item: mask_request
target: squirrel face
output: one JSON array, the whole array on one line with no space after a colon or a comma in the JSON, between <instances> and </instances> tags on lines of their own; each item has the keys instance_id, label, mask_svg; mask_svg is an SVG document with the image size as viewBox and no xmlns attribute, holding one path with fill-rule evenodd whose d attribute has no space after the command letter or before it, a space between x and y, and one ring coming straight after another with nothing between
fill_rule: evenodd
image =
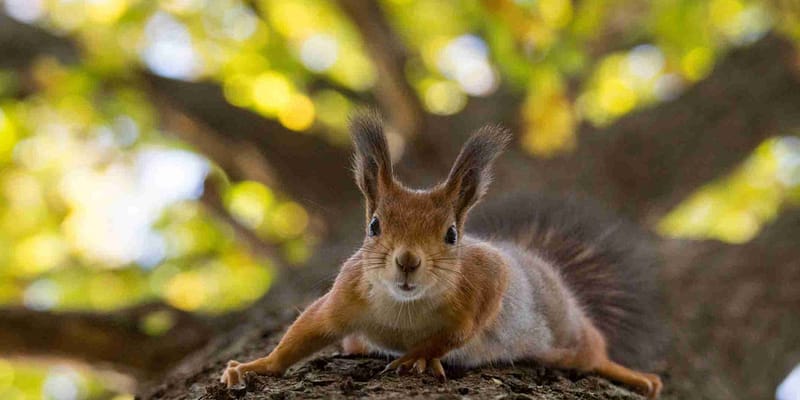
<instances>
[{"instance_id":1,"label":"squirrel face","mask_svg":"<svg viewBox=\"0 0 800 400\"><path fill-rule=\"evenodd\" d=\"M412 301L437 294L456 287L461 275L460 249L464 223L468 212L485 193L491 180L490 166L509 140L509 134L502 128L489 126L479 129L465 144L445 181L428 190L413 190L405 187L395 179L381 120L375 113L365 113L352 118L351 129L355 147L353 166L356 182L366 200L366 236L360 252L363 275L374 290L384 290L394 299L400 302Z\"/></svg>"},{"instance_id":2,"label":"squirrel face","mask_svg":"<svg viewBox=\"0 0 800 400\"><path fill-rule=\"evenodd\" d=\"M459 277L461 266L458 255L460 242L454 209L450 205L447 193L441 189L430 191L413 191L397 185L388 189L378 202L366 228L366 235L362 250L363 262L365 266L365 276L373 286L386 291L397 301L412 301L428 295L433 295L455 285Z\"/></svg>"}]
</instances>

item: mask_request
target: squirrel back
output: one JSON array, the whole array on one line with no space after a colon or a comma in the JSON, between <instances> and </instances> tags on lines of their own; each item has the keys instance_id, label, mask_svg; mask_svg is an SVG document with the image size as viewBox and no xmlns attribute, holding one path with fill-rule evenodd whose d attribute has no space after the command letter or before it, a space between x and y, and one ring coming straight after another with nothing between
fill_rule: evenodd
<instances>
[{"instance_id":1,"label":"squirrel back","mask_svg":"<svg viewBox=\"0 0 800 400\"><path fill-rule=\"evenodd\" d=\"M490 241L510 241L552 263L589 317L607 339L611 359L632 368L652 369L657 367L666 343L666 334L660 321L659 294L657 285L658 261L648 239L648 234L614 217L590 202L535 194L518 193L476 208L466 229L472 234Z\"/></svg>"}]
</instances>

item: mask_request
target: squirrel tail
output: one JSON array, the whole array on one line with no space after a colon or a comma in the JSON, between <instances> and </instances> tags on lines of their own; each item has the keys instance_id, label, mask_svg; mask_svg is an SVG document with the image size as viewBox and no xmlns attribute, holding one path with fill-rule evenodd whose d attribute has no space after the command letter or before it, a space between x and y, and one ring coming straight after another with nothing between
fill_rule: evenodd
<instances>
[{"instance_id":1,"label":"squirrel tail","mask_svg":"<svg viewBox=\"0 0 800 400\"><path fill-rule=\"evenodd\" d=\"M605 335L611 359L628 367L647 370L658 370L667 342L667 333L662 321L660 294L656 279L659 273L658 260L648 238L650 234L638 228L613 217L590 202L528 194L517 194L479 208L470 219L470 231L490 240L496 239L513 241L553 263L570 289L595 325Z\"/></svg>"}]
</instances>

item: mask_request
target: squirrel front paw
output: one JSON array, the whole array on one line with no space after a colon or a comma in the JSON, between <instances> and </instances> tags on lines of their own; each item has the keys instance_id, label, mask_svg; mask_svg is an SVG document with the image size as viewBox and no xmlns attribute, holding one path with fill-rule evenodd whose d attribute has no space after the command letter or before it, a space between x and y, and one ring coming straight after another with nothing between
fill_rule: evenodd
<instances>
[{"instance_id":1,"label":"squirrel front paw","mask_svg":"<svg viewBox=\"0 0 800 400\"><path fill-rule=\"evenodd\" d=\"M282 375L282 372L269 367L269 365L265 359L260 359L247 363L240 363L234 360L229 361L225 369L220 378L220 382L226 385L227 388L242 388L245 384L245 374L248 372L252 372L263 375L278 376Z\"/></svg>"},{"instance_id":2,"label":"squirrel front paw","mask_svg":"<svg viewBox=\"0 0 800 400\"><path fill-rule=\"evenodd\" d=\"M388 364L381 373L382 374L392 371L396 371L398 374L411 373L421 374L426 372L428 372L442 382L446 382L446 374L439 358L430 359L420 358L415 358L406 356L402 356Z\"/></svg>"},{"instance_id":3,"label":"squirrel front paw","mask_svg":"<svg viewBox=\"0 0 800 400\"><path fill-rule=\"evenodd\" d=\"M643 394L649 399L654 399L658 398L662 389L663 385L661 380L659 376L654 374L646 373L642 373L643 377L647 381L648 385L647 390Z\"/></svg>"},{"instance_id":4,"label":"squirrel front paw","mask_svg":"<svg viewBox=\"0 0 800 400\"><path fill-rule=\"evenodd\" d=\"M236 388L244 385L244 371L241 370L241 366L242 364L234 360L228 361L228 363L220 378L220 382L226 385L227 388Z\"/></svg>"}]
</instances>

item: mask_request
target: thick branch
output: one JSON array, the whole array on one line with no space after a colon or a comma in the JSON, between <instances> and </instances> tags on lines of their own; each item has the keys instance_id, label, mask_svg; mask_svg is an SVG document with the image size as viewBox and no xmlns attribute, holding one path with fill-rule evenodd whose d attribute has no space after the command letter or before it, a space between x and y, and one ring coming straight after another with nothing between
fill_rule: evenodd
<instances>
[{"instance_id":1,"label":"thick branch","mask_svg":"<svg viewBox=\"0 0 800 400\"><path fill-rule=\"evenodd\" d=\"M618 204L624 204L626 210L641 217L646 213L656 217L662 215L701 185L731 170L761 142L768 137L793 133L800 124L800 83L794 47L782 38L768 37L753 46L733 52L714 70L713 74L675 101L624 119L605 132L583 132L578 160L600 151L602 156L591 169L583 169L580 178ZM613 194L603 190L609 188L613 185Z\"/></svg>"},{"instance_id":2,"label":"thick branch","mask_svg":"<svg viewBox=\"0 0 800 400\"><path fill-rule=\"evenodd\" d=\"M677 99L625 117L601 131L585 125L579 131L579 149L571 156L550 160L542 160L511 156L501 159L498 183L517 188L520 184L539 189L581 192L604 202L634 219L650 225L700 186L731 171L760 143L769 137L794 133L800 124L800 82L796 60L797 54L791 44L779 37L769 36L751 46L735 50L721 61L709 77L688 90Z\"/></svg>"},{"instance_id":3,"label":"thick branch","mask_svg":"<svg viewBox=\"0 0 800 400\"><path fill-rule=\"evenodd\" d=\"M205 206L207 211L213 216L231 227L239 241L247 246L252 253L271 259L275 263L281 268L285 268L288 264L284 258L279 248L274 244L266 241L260 237L251 229L244 225L229 213L225 208L218 190L215 183L212 179L207 179L204 186L204 191L201 201Z\"/></svg>"},{"instance_id":4,"label":"thick branch","mask_svg":"<svg viewBox=\"0 0 800 400\"><path fill-rule=\"evenodd\" d=\"M167 370L191 352L196 350L207 342L212 333L208 325L191 315L161 304L149 304L112 313L78 312L60 312L38 311L22 308L3 309L0 314L0 354L7 356L57 356L86 362L93 365L106 364L121 371L133 374L141 378L153 377ZM166 312L175 324L164 334L151 336L143 331L144 318L154 312Z\"/></svg>"},{"instance_id":5,"label":"thick branch","mask_svg":"<svg viewBox=\"0 0 800 400\"><path fill-rule=\"evenodd\" d=\"M233 137L220 134L201 123L193 119L177 108L157 90L149 88L149 97L159 111L160 122L164 130L174 135L181 140L192 145L198 151L206 156L224 170L228 177L235 181L249 180L259 182L269 186L277 186L276 180L273 169L270 164L260 152L251 144Z\"/></svg>"},{"instance_id":6,"label":"thick branch","mask_svg":"<svg viewBox=\"0 0 800 400\"><path fill-rule=\"evenodd\" d=\"M0 68L19 68L28 66L32 60L38 56L45 54L55 57L63 62L75 62L78 58L78 51L66 40L45 31L28 26L0 13Z\"/></svg>"},{"instance_id":7,"label":"thick branch","mask_svg":"<svg viewBox=\"0 0 800 400\"><path fill-rule=\"evenodd\" d=\"M403 136L408 138L418 133L424 118L424 111L418 97L406 78L405 72L407 57L406 50L401 40L395 33L377 1L349 0L338 0L339 5L360 32L367 50L377 68L378 78L376 84L377 98L383 109L390 117L391 125Z\"/></svg>"},{"instance_id":8,"label":"thick branch","mask_svg":"<svg viewBox=\"0 0 800 400\"><path fill-rule=\"evenodd\" d=\"M200 144L199 150L206 149L208 155L220 151L217 146L230 146L240 150L238 154L222 155L213 158L226 163L221 166L228 171L242 170L237 164L247 163L251 160L257 160L255 165L270 165L262 180L270 181L272 176L278 188L315 212L324 212L329 208L337 211L337 205L354 203L358 197L352 187L349 166L350 155L346 149L333 146L317 135L311 135L290 131L275 121L266 119L250 111L233 106L226 102L219 87L209 83L194 83L178 81L147 75L147 79L158 95L195 120L203 123L207 128L202 136L190 133L182 135L183 139ZM217 136L205 145L200 142L204 136Z\"/></svg>"},{"instance_id":9,"label":"thick branch","mask_svg":"<svg viewBox=\"0 0 800 400\"><path fill-rule=\"evenodd\" d=\"M331 348L291 369L284 377L249 376L246 388L227 390L219 381L219 375L230 357L243 361L265 356L279 341L287 325L297 314L290 312L282 312L265 319L251 319L251 325L246 325L217 341L218 347L209 346L205 351L181 364L183 368L175 371L158 385L139 393L142 399L184 399L188 389L197 397L204 399L226 399L234 397L252 399L295 398L361 398L384 399L411 398L531 398L576 400L589 398L600 400L638 400L642 397L601 378L571 372L548 369L530 362L462 370L448 368L450 382L443 384L428 376L411 375L398 377L381 373L388 361L382 357L355 357L343 356Z\"/></svg>"}]
</instances>

